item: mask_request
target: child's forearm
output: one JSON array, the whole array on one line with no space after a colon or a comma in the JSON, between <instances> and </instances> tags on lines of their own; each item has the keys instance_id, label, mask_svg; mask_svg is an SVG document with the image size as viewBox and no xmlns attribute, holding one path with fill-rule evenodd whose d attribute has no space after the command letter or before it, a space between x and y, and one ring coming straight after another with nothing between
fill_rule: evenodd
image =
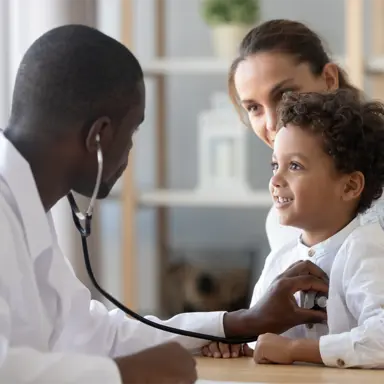
<instances>
[{"instance_id":1,"label":"child's forearm","mask_svg":"<svg viewBox=\"0 0 384 384\"><path fill-rule=\"evenodd\" d=\"M298 362L303 362L319 364L323 364L322 358L321 358L319 342L318 340L306 339L298 339L296 340L292 340L291 348L292 360Z\"/></svg>"}]
</instances>

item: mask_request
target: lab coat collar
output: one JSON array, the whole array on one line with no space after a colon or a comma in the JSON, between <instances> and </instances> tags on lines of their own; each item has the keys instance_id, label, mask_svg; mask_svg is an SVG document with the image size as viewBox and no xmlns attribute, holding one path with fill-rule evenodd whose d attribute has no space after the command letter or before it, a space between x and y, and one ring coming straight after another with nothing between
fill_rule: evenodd
<instances>
[{"instance_id":1,"label":"lab coat collar","mask_svg":"<svg viewBox=\"0 0 384 384\"><path fill-rule=\"evenodd\" d=\"M334 235L322 242L315 245L311 247L306 246L302 241L301 236L299 238L298 243L298 247L300 252L309 253L313 252L318 257L322 256L334 250L339 248L351 233L360 225L359 220L356 216L351 222Z\"/></svg>"},{"instance_id":2,"label":"lab coat collar","mask_svg":"<svg viewBox=\"0 0 384 384\"><path fill-rule=\"evenodd\" d=\"M10 204L16 209L16 213L19 217L22 223L31 255L33 259L40 254L46 249L52 245L52 234L47 216L41 201L33 175L29 164L8 139L4 135L0 130L0 176L9 188L10 196ZM8 200L8 196L4 197Z\"/></svg>"}]
</instances>

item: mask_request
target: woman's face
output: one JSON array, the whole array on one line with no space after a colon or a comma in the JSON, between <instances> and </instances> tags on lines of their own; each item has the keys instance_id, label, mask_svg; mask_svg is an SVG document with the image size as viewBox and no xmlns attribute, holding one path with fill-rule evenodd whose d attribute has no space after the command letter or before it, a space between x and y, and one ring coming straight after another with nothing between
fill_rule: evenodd
<instances>
[{"instance_id":1,"label":"woman's face","mask_svg":"<svg viewBox=\"0 0 384 384\"><path fill-rule=\"evenodd\" d=\"M249 121L256 135L268 145L272 148L276 133L277 119L277 106L284 92L290 91L303 92L321 92L337 88L338 80L338 73L336 65L332 64L327 64L324 68L323 73L319 76L315 76L311 71L308 63L304 63L298 64L292 56L287 54L266 52L253 55L240 62L237 68L234 78L234 83L241 105L248 114Z\"/></svg>"}]
</instances>

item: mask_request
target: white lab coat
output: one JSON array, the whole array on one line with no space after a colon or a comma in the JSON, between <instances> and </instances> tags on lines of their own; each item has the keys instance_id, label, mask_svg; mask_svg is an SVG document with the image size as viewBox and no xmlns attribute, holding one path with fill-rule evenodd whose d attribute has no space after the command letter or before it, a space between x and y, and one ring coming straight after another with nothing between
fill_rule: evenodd
<instances>
[{"instance_id":1,"label":"white lab coat","mask_svg":"<svg viewBox=\"0 0 384 384\"><path fill-rule=\"evenodd\" d=\"M191 350L205 345L205 341L178 336L160 331L128 318L120 311L108 311L100 302L92 301L88 290L76 277L69 263L60 251L51 215L44 212L29 165L9 141L0 132L0 383L45 383L49 384L90 383L120 383L120 376L112 357L131 354L166 341L174 340ZM224 337L223 322L224 312L182 314L162 323L172 326ZM156 322L161 320L152 317Z\"/></svg>"}]
</instances>

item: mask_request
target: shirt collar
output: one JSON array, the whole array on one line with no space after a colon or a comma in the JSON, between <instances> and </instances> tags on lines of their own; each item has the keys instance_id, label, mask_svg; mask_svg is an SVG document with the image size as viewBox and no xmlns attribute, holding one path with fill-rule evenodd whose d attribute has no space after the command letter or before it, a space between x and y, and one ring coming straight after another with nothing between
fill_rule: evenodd
<instances>
[{"instance_id":1,"label":"shirt collar","mask_svg":"<svg viewBox=\"0 0 384 384\"><path fill-rule=\"evenodd\" d=\"M298 246L299 250L310 254L311 252L315 253L318 257L328 252L339 248L350 234L359 226L359 220L356 216L351 222L334 235L322 242L315 245L311 247L306 246L301 240L301 236L299 237L298 242Z\"/></svg>"},{"instance_id":2,"label":"shirt collar","mask_svg":"<svg viewBox=\"0 0 384 384\"><path fill-rule=\"evenodd\" d=\"M29 164L8 139L4 136L3 132L0 132L0 176L9 188L14 201L9 203L14 205L19 214L32 257L34 258L51 245L52 241L50 227L45 210L42 204L32 172Z\"/></svg>"}]
</instances>

